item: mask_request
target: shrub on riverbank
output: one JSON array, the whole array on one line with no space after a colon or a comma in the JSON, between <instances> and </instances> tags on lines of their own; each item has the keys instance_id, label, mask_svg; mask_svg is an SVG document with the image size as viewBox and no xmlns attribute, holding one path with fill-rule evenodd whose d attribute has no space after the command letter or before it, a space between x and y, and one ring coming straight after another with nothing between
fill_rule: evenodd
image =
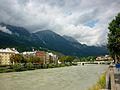
<instances>
[{"instance_id":1,"label":"shrub on riverbank","mask_svg":"<svg viewBox=\"0 0 120 90\"><path fill-rule=\"evenodd\" d=\"M0 69L0 73L12 72L16 71L12 69L3 68L5 69Z\"/></svg>"},{"instance_id":2,"label":"shrub on riverbank","mask_svg":"<svg viewBox=\"0 0 120 90\"><path fill-rule=\"evenodd\" d=\"M16 72L17 70L17 72L22 71L31 70L38 69L42 69L55 68L62 67L75 65L70 63L60 64L40 64L26 63L16 63L16 64L9 66L3 66L5 67L1 66L0 67L0 73L12 72ZM77 64L76 63L76 65L77 65Z\"/></svg>"},{"instance_id":3,"label":"shrub on riverbank","mask_svg":"<svg viewBox=\"0 0 120 90\"><path fill-rule=\"evenodd\" d=\"M27 63L25 66L26 69L29 70L34 70L35 69L33 64L31 63Z\"/></svg>"},{"instance_id":4,"label":"shrub on riverbank","mask_svg":"<svg viewBox=\"0 0 120 90\"><path fill-rule=\"evenodd\" d=\"M57 67L53 64L50 64L49 63L48 68L54 68Z\"/></svg>"},{"instance_id":5,"label":"shrub on riverbank","mask_svg":"<svg viewBox=\"0 0 120 90\"><path fill-rule=\"evenodd\" d=\"M9 66L11 65L4 66L6 65L1 65L0 68L0 73L13 72L15 71Z\"/></svg>"},{"instance_id":6,"label":"shrub on riverbank","mask_svg":"<svg viewBox=\"0 0 120 90\"><path fill-rule=\"evenodd\" d=\"M106 83L106 73L105 73L103 74L102 74L100 78L99 79L99 80L96 85L95 85L91 88L88 90L96 90L105 89Z\"/></svg>"},{"instance_id":7,"label":"shrub on riverbank","mask_svg":"<svg viewBox=\"0 0 120 90\"><path fill-rule=\"evenodd\" d=\"M15 64L11 66L13 70L18 71L23 71L27 70L26 67L25 69L23 64L18 63L16 64Z\"/></svg>"}]
</instances>

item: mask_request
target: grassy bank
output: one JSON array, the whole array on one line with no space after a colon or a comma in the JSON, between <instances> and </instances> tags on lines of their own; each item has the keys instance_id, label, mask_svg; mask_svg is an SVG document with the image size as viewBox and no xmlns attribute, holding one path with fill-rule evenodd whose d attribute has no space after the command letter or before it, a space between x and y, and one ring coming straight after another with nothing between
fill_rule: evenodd
<instances>
[{"instance_id":1,"label":"grassy bank","mask_svg":"<svg viewBox=\"0 0 120 90\"><path fill-rule=\"evenodd\" d=\"M103 73L96 84L97 85L95 85L88 90L96 90L105 89L106 83L106 73Z\"/></svg>"},{"instance_id":2,"label":"grassy bank","mask_svg":"<svg viewBox=\"0 0 120 90\"><path fill-rule=\"evenodd\" d=\"M29 70L42 69L56 68L69 66L76 65L78 64L76 64L72 63L74 64L69 63L63 64L42 64L44 65L39 64L35 64L29 63L25 64L17 63L17 64L6 66L0 66L0 73L14 72L26 71Z\"/></svg>"}]
</instances>

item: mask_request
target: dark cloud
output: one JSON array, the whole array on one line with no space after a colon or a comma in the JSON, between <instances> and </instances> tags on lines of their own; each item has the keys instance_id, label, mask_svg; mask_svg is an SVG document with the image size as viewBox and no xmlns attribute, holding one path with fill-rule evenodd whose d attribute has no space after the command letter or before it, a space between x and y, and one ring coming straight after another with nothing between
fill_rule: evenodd
<instances>
[{"instance_id":1,"label":"dark cloud","mask_svg":"<svg viewBox=\"0 0 120 90\"><path fill-rule=\"evenodd\" d=\"M112 20L117 13L120 12L120 0L90 0L92 1L86 0L0 0L0 22L2 22L13 25L22 26L26 28L31 32L35 32L41 30L45 30L47 29L52 30L62 35L69 35L75 38L82 43L84 43L90 45L101 45L106 43L106 38L108 30L107 27L108 27L108 23ZM88 26L93 23L94 25L95 26ZM94 24L94 22L93 21L98 21Z\"/></svg>"}]
</instances>

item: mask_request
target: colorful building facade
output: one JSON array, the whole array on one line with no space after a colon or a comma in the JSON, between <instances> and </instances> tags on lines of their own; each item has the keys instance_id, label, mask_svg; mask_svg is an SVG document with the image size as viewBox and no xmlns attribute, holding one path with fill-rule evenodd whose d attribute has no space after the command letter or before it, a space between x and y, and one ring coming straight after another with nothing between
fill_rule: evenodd
<instances>
[{"instance_id":1,"label":"colorful building facade","mask_svg":"<svg viewBox=\"0 0 120 90\"><path fill-rule=\"evenodd\" d=\"M10 65L11 64L10 59L11 55L18 54L20 53L14 48L10 49L11 48L7 48L5 49L0 49L0 65Z\"/></svg>"}]
</instances>

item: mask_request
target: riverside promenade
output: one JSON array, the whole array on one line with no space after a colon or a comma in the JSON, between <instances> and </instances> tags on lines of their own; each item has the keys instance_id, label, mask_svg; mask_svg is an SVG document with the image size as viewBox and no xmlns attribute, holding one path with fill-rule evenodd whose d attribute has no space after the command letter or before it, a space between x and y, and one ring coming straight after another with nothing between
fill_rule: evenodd
<instances>
[{"instance_id":1,"label":"riverside promenade","mask_svg":"<svg viewBox=\"0 0 120 90\"><path fill-rule=\"evenodd\" d=\"M120 90L120 67L119 69L115 68L114 67L114 72L115 84L116 90Z\"/></svg>"},{"instance_id":2,"label":"riverside promenade","mask_svg":"<svg viewBox=\"0 0 120 90\"><path fill-rule=\"evenodd\" d=\"M108 78L107 79L107 89L110 90L120 90L120 68L112 67L114 68L109 68L107 77L110 77ZM109 79L109 80L108 81L108 79Z\"/></svg>"}]
</instances>

